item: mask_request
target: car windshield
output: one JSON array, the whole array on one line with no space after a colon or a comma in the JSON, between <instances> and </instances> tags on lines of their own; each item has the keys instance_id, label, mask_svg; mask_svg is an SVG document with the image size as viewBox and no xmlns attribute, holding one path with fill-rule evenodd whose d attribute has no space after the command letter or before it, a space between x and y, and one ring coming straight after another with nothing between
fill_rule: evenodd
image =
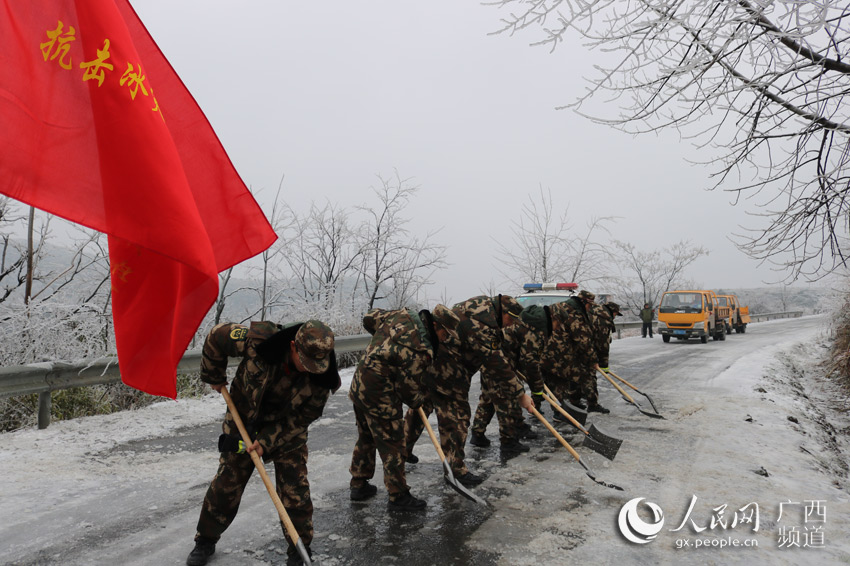
<instances>
[{"instance_id":1,"label":"car windshield","mask_svg":"<svg viewBox=\"0 0 850 566\"><path fill-rule=\"evenodd\" d=\"M698 293L666 293L663 297L659 308L661 312L665 313L682 312L700 312L702 309L702 296Z\"/></svg>"},{"instance_id":2,"label":"car windshield","mask_svg":"<svg viewBox=\"0 0 850 566\"><path fill-rule=\"evenodd\" d=\"M571 296L537 295L535 296L531 296L517 297L516 300L523 308L533 305L546 306L551 305L568 300Z\"/></svg>"}]
</instances>

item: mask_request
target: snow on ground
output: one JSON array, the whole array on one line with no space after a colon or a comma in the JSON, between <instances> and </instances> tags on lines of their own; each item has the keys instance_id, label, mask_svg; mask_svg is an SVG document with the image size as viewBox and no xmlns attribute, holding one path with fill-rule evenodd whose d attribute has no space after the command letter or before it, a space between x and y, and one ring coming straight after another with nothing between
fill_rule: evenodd
<instances>
[{"instance_id":1,"label":"snow on ground","mask_svg":"<svg viewBox=\"0 0 850 566\"><path fill-rule=\"evenodd\" d=\"M55 482L65 476L73 476L73 480L84 477L87 468L95 464L87 457L93 453L103 453L116 446L135 441L159 437L177 430L221 421L225 411L225 402L217 393L211 393L200 399L166 400L138 410L53 422L44 430L30 429L1 434L2 446L0 453L0 477L14 478L13 484L20 490L31 484L37 485L45 496L46 481ZM182 476L182 462L165 460L157 463L157 474L167 483L170 478ZM0 515L9 516L4 493L10 486L0 483ZM343 385L340 391L347 390L353 374L353 367L340 371ZM138 460L124 470L116 469L115 473L132 477L138 474ZM121 459L116 458L115 465L119 467ZM319 420L312 426L322 426Z\"/></svg>"}]
</instances>

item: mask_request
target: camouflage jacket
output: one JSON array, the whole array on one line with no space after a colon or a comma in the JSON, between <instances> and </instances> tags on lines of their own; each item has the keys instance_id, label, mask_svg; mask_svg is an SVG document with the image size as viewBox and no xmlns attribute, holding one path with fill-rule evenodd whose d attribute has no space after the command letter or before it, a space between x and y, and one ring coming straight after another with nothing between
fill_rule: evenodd
<instances>
[{"instance_id":1,"label":"camouflage jacket","mask_svg":"<svg viewBox=\"0 0 850 566\"><path fill-rule=\"evenodd\" d=\"M573 298L549 306L553 326L552 334L547 342L544 360L544 369L561 366L591 366L596 363L597 357L593 344L593 336L589 318L577 298Z\"/></svg>"},{"instance_id":2,"label":"camouflage jacket","mask_svg":"<svg viewBox=\"0 0 850 566\"><path fill-rule=\"evenodd\" d=\"M460 340L464 364L470 377L477 371L482 371L482 378L492 382L496 388L495 394L505 399L517 398L524 393L524 389L504 351L504 337L497 316L494 299L487 296L476 296L453 306L452 311L461 319L457 330Z\"/></svg>"},{"instance_id":3,"label":"camouflage jacket","mask_svg":"<svg viewBox=\"0 0 850 566\"><path fill-rule=\"evenodd\" d=\"M541 361L544 353L546 342L551 331L548 309L537 305L533 305L523 310L520 321L503 330L504 337L503 348L507 358L518 371L528 384L532 392L539 393L544 390L544 382L541 370Z\"/></svg>"},{"instance_id":4,"label":"camouflage jacket","mask_svg":"<svg viewBox=\"0 0 850 566\"><path fill-rule=\"evenodd\" d=\"M409 309L391 310L373 309L364 317L363 325L373 336L357 366L350 387L349 396L353 403L374 417L384 419L401 419L403 415L403 404L416 408L424 401L425 391L423 383L431 369L434 353L434 348L425 326L417 313Z\"/></svg>"},{"instance_id":5,"label":"camouflage jacket","mask_svg":"<svg viewBox=\"0 0 850 566\"><path fill-rule=\"evenodd\" d=\"M609 355L611 338L611 334L616 331L613 318L610 311L602 305L593 303L589 307L589 316L593 337L594 348L597 354L597 360L600 367L608 367L609 363Z\"/></svg>"},{"instance_id":6,"label":"camouflage jacket","mask_svg":"<svg viewBox=\"0 0 850 566\"><path fill-rule=\"evenodd\" d=\"M223 323L215 326L210 332L204 344L200 376L203 381L212 385L227 384L226 371L229 357L242 358L230 388L230 394L244 424L263 448L264 459L273 459L277 451L287 452L306 444L308 426L321 416L329 395L341 386L334 354L327 372L318 375L298 371L290 361L290 344L302 322L284 326L265 321L251 323L249 327L233 323ZM222 430L229 435L241 437L228 408Z\"/></svg>"}]
</instances>

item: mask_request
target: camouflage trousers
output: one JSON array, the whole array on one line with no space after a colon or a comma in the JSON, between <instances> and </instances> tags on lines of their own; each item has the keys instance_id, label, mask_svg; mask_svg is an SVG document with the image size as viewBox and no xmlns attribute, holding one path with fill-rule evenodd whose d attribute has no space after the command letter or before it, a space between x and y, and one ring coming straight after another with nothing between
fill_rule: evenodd
<instances>
[{"instance_id":1,"label":"camouflage trousers","mask_svg":"<svg viewBox=\"0 0 850 566\"><path fill-rule=\"evenodd\" d=\"M454 475L463 475L467 473L468 469L465 464L465 445L468 434L471 415L471 409L467 398L459 398L452 396L448 396L432 390L429 394L429 398L423 403L422 408L426 416L430 416L431 412L436 411L440 444ZM406 447L406 455L412 453L413 447L424 431L425 426L417 410L409 409L404 420L404 431Z\"/></svg>"},{"instance_id":2,"label":"camouflage trousers","mask_svg":"<svg viewBox=\"0 0 850 566\"><path fill-rule=\"evenodd\" d=\"M407 492L408 488L404 470L405 455L403 419L384 419L373 417L354 403L354 410L358 434L358 438L354 448L350 467L351 487L361 487L365 481L373 478L376 466L376 450L382 460L384 484L390 496Z\"/></svg>"},{"instance_id":3,"label":"camouflage trousers","mask_svg":"<svg viewBox=\"0 0 850 566\"><path fill-rule=\"evenodd\" d=\"M492 388L485 385L486 380L482 380L482 388L472 427L473 434L484 435L488 426L495 414L498 420L500 441L505 442L516 437L519 426L523 424L524 420L522 409L516 399L505 400L498 396Z\"/></svg>"},{"instance_id":4,"label":"camouflage trousers","mask_svg":"<svg viewBox=\"0 0 850 566\"><path fill-rule=\"evenodd\" d=\"M596 385L596 377L595 370L586 366L570 364L572 365L559 367L557 372L549 372L546 376L546 383L559 400L566 400L573 404L577 404L582 398L586 398L591 405L598 403L598 391Z\"/></svg>"},{"instance_id":5,"label":"camouflage trousers","mask_svg":"<svg viewBox=\"0 0 850 566\"><path fill-rule=\"evenodd\" d=\"M204 538L216 542L236 517L246 484L255 470L255 466L249 454L221 453L218 470L207 491L199 518L195 539ZM307 475L308 445L304 444L297 448L289 451L278 450L272 459L274 467L277 492L304 545L309 545L313 538L313 507ZM282 529L290 548L295 549L282 522Z\"/></svg>"}]
</instances>

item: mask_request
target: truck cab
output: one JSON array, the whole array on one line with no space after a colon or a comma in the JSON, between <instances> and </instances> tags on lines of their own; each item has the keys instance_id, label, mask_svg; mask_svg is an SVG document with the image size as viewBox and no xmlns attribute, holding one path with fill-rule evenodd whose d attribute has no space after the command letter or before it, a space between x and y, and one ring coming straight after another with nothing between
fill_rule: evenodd
<instances>
[{"instance_id":1,"label":"truck cab","mask_svg":"<svg viewBox=\"0 0 850 566\"><path fill-rule=\"evenodd\" d=\"M726 321L729 317L729 307L720 305L716 294L710 290L677 290L663 293L658 309L658 321L657 332L662 335L662 339L666 344L672 338L679 340L686 340L692 338L698 338L702 343L706 343L710 335L713 340L725 340L726 332Z\"/></svg>"},{"instance_id":2,"label":"truck cab","mask_svg":"<svg viewBox=\"0 0 850 566\"><path fill-rule=\"evenodd\" d=\"M730 314L726 324L726 333L731 334L733 330L737 333L745 333L747 324L751 321L748 306L743 306L736 295L727 294L723 295L718 295L718 300L721 305L728 306L730 310Z\"/></svg>"}]
</instances>

